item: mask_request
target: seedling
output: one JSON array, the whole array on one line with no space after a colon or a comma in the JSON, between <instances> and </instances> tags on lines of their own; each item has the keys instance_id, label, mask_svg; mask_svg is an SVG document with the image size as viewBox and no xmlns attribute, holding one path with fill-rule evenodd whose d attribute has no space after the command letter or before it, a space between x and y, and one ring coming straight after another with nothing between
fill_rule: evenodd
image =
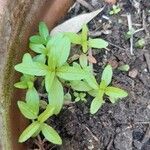
<instances>
[{"instance_id":1,"label":"seedling","mask_svg":"<svg viewBox=\"0 0 150 150\"><path fill-rule=\"evenodd\" d=\"M75 102L84 101L82 102L87 102L86 98L84 97L86 97L86 93L79 93L75 92L73 93L76 98L75 97Z\"/></svg>"},{"instance_id":2,"label":"seedling","mask_svg":"<svg viewBox=\"0 0 150 150\"><path fill-rule=\"evenodd\" d=\"M29 53L24 54L22 62L14 67L19 72L30 75L40 76L44 76L45 80L45 87L48 94L49 103L51 103L51 105L55 106L55 114L59 113L62 107L64 98L64 94L62 85L60 81L59 82L59 78L66 80L79 80L83 79L85 75L83 70L79 67L69 66L66 62L68 58L70 51L70 42L67 37L64 37L63 34L59 34L49 40L46 46L49 51L48 54L48 64L47 64L40 62L36 62L34 61Z\"/></svg>"},{"instance_id":3,"label":"seedling","mask_svg":"<svg viewBox=\"0 0 150 150\"><path fill-rule=\"evenodd\" d=\"M145 40L142 38L140 39L135 43L135 47L138 48L143 48L145 45Z\"/></svg>"},{"instance_id":4,"label":"seedling","mask_svg":"<svg viewBox=\"0 0 150 150\"><path fill-rule=\"evenodd\" d=\"M112 9L109 13L111 15L113 15L118 14L121 10L120 6L118 5L114 5L113 4Z\"/></svg>"},{"instance_id":5,"label":"seedling","mask_svg":"<svg viewBox=\"0 0 150 150\"><path fill-rule=\"evenodd\" d=\"M126 34L126 36L125 34L126 39L130 39L133 34L135 33L135 29L133 28L131 28Z\"/></svg>"},{"instance_id":6,"label":"seedling","mask_svg":"<svg viewBox=\"0 0 150 150\"><path fill-rule=\"evenodd\" d=\"M128 70L129 72L130 66L126 64L127 65L122 65L118 67L119 70L127 72Z\"/></svg>"},{"instance_id":7,"label":"seedling","mask_svg":"<svg viewBox=\"0 0 150 150\"><path fill-rule=\"evenodd\" d=\"M20 134L19 141L20 143L24 142L30 138L30 137L37 136L41 131L46 140L47 139L50 143L51 142L55 144L61 145L62 143L61 137L58 134L56 130L55 130L50 126L45 123L46 120L53 115L54 108L49 105L47 105L47 107L45 111L39 115L38 116L39 111L34 109L34 105L29 105L29 104L22 101L18 101L18 106L21 112L26 118L31 119L32 119L32 123L25 129L21 135Z\"/></svg>"},{"instance_id":8,"label":"seedling","mask_svg":"<svg viewBox=\"0 0 150 150\"><path fill-rule=\"evenodd\" d=\"M71 87L75 91L80 91L79 93L75 92L74 94L76 102L81 101L86 101L86 92L95 97L91 105L90 112L93 114L97 112L104 102L103 98L104 94L108 95L112 103L116 102L117 98L122 98L127 96L126 92L118 88L107 86L110 84L112 76L112 69L110 65L105 68L102 75L102 80L100 86L93 75L93 71L91 66L88 60L87 55L89 48L107 48L108 43L102 39L94 39L88 38L88 29L86 25L84 25L80 34L72 33L60 33L52 37L49 36L49 32L47 27L45 23L41 22L39 26L39 34L31 37L29 47L39 55L33 57L28 53L24 54L23 58L21 63L15 66L15 70L19 72L23 73L23 75L18 83L15 84L15 87L27 90L25 101L18 101L18 105L21 112L24 116L33 122L24 130L19 139L19 142L24 142L31 137L35 137L41 132L46 139L52 143L61 145L62 141L60 137L56 131L50 126L45 123L47 119L53 115L57 115L61 110L65 100L70 102L72 98L70 93L67 93L64 97L63 84ZM79 56L79 63L75 62L68 64L67 61L70 54L71 43L81 45L83 53ZM34 86L34 81L40 76L44 77L41 85L43 88L43 82L48 96L48 103L40 100L39 94ZM45 109L40 115L39 112L40 108Z\"/></svg>"},{"instance_id":9,"label":"seedling","mask_svg":"<svg viewBox=\"0 0 150 150\"><path fill-rule=\"evenodd\" d=\"M110 86L108 85L111 83L112 77L112 67L109 65L107 65L104 70L102 74L101 81L99 86L97 90L90 91L89 94L95 97L92 102L91 105L90 110L91 114L95 114L101 107L105 102L104 103L103 97L105 93L109 98L112 103L115 103L119 98L123 98L127 96L129 94L123 90L122 89Z\"/></svg>"},{"instance_id":10,"label":"seedling","mask_svg":"<svg viewBox=\"0 0 150 150\"><path fill-rule=\"evenodd\" d=\"M91 96L95 97L92 102L91 104L90 111L91 114L95 114L101 107L105 102L103 99L105 93L107 95L112 103L115 103L119 98L123 98L127 96L128 94L124 90L114 87L108 85L111 83L112 77L112 67L109 65L106 66L102 74L101 81L99 85L97 83L97 88L93 89L87 82L83 81L79 81L75 83L76 82L71 82L71 86L74 90L79 91L87 91Z\"/></svg>"},{"instance_id":11,"label":"seedling","mask_svg":"<svg viewBox=\"0 0 150 150\"><path fill-rule=\"evenodd\" d=\"M99 38L91 39L93 38L88 38L88 29L87 25L84 25L82 29L82 32L79 34L68 32L69 33L64 33L68 38L69 36L69 38L71 42L71 43L81 45L82 47L82 49L83 53L87 53L90 47L91 48L95 48L99 49L106 48L108 46L108 42L107 42L104 40Z\"/></svg>"}]
</instances>

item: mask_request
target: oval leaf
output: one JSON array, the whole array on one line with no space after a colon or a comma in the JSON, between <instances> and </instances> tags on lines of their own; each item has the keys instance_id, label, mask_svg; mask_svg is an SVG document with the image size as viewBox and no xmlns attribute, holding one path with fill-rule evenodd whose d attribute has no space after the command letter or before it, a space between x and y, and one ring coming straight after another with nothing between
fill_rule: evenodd
<instances>
[{"instance_id":1,"label":"oval leaf","mask_svg":"<svg viewBox=\"0 0 150 150\"><path fill-rule=\"evenodd\" d=\"M101 80L103 80L107 83L105 84L108 85L111 83L112 78L112 74L113 74L111 65L107 65L104 69L102 75Z\"/></svg>"},{"instance_id":2,"label":"oval leaf","mask_svg":"<svg viewBox=\"0 0 150 150\"><path fill-rule=\"evenodd\" d=\"M85 73L84 72L81 68L77 67L63 66L58 69L56 75L57 73L57 76L65 80L71 81L72 80L80 80L84 78L85 77Z\"/></svg>"},{"instance_id":3,"label":"oval leaf","mask_svg":"<svg viewBox=\"0 0 150 150\"><path fill-rule=\"evenodd\" d=\"M26 128L20 136L19 138L19 142L22 143L29 139L40 127L40 123L37 121L35 122L34 122Z\"/></svg>"},{"instance_id":4,"label":"oval leaf","mask_svg":"<svg viewBox=\"0 0 150 150\"><path fill-rule=\"evenodd\" d=\"M103 98L101 97L95 97L92 101L90 108L90 112L91 114L95 114L101 107L104 103Z\"/></svg>"},{"instance_id":5,"label":"oval leaf","mask_svg":"<svg viewBox=\"0 0 150 150\"><path fill-rule=\"evenodd\" d=\"M53 83L49 92L48 96L49 104L53 107L55 108L54 113L55 114L57 115L60 111L63 105L64 101L64 94L62 85L59 80L55 77L53 81Z\"/></svg>"},{"instance_id":6,"label":"oval leaf","mask_svg":"<svg viewBox=\"0 0 150 150\"><path fill-rule=\"evenodd\" d=\"M109 87L106 88L105 94L112 98L116 98L115 99L119 98L123 98L128 96L128 93L125 91L119 88L109 86Z\"/></svg>"},{"instance_id":7,"label":"oval leaf","mask_svg":"<svg viewBox=\"0 0 150 150\"><path fill-rule=\"evenodd\" d=\"M59 135L56 130L55 130L51 127L44 123L42 126L42 132L44 136L48 141L54 143L52 144L56 144L61 145L62 144L62 140L60 136Z\"/></svg>"},{"instance_id":8,"label":"oval leaf","mask_svg":"<svg viewBox=\"0 0 150 150\"><path fill-rule=\"evenodd\" d=\"M39 25L39 33L41 37L45 40L47 40L47 38L49 35L49 31L47 26L44 22L40 22Z\"/></svg>"},{"instance_id":9,"label":"oval leaf","mask_svg":"<svg viewBox=\"0 0 150 150\"><path fill-rule=\"evenodd\" d=\"M18 104L17 102L19 108L21 112L26 118L31 119L36 119L38 114L37 113L37 112L33 110L31 106L24 102L20 101L18 101Z\"/></svg>"},{"instance_id":10,"label":"oval leaf","mask_svg":"<svg viewBox=\"0 0 150 150\"><path fill-rule=\"evenodd\" d=\"M108 42L105 41L105 40L98 38L96 39L89 39L88 44L89 42L89 47L100 49L102 48L106 48L108 46Z\"/></svg>"}]
</instances>

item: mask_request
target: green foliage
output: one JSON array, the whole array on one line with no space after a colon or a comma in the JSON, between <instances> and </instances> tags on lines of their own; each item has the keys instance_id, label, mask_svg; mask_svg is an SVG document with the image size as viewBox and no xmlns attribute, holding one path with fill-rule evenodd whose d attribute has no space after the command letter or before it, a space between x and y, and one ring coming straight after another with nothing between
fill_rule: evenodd
<instances>
[{"instance_id":1,"label":"green foliage","mask_svg":"<svg viewBox=\"0 0 150 150\"><path fill-rule=\"evenodd\" d=\"M100 86L99 84L99 89L94 91L94 89L91 93L90 91L89 94L95 97L93 101L92 102L90 109L91 114L95 114L100 108L104 102L103 97L105 93L108 97L109 97L111 102L113 103L117 101L119 98L123 98L127 96L128 94L124 90L114 87L108 85L111 83L112 77L112 67L109 65L107 65L104 70L102 74L101 81Z\"/></svg>"},{"instance_id":2,"label":"green foliage","mask_svg":"<svg viewBox=\"0 0 150 150\"><path fill-rule=\"evenodd\" d=\"M122 65L118 67L119 70L127 72L128 70L129 72L130 66L126 64L127 65Z\"/></svg>"},{"instance_id":3,"label":"green foliage","mask_svg":"<svg viewBox=\"0 0 150 150\"><path fill-rule=\"evenodd\" d=\"M79 93L75 92L73 93L75 97L75 102L77 102L81 101L86 102L87 101L85 97L86 97L86 93Z\"/></svg>"},{"instance_id":4,"label":"green foliage","mask_svg":"<svg viewBox=\"0 0 150 150\"><path fill-rule=\"evenodd\" d=\"M112 79L112 69L109 64L103 71L100 84L98 84L93 74L93 70L88 60L87 54L89 48L95 48L99 49L108 47L108 43L102 39L94 39L88 38L88 29L86 25L83 25L82 32L78 34L74 33L60 33L52 37L49 36L49 32L47 27L44 22L40 22L39 27L39 33L30 37L30 41L29 45L30 49L34 51L37 55L33 57L28 53L24 54L22 62L15 66L15 70L23 74L19 82L13 85L18 88L27 90L25 98L25 101L18 101L18 106L22 114L28 119L32 120L32 122L22 133L19 138L19 142L24 142L30 138L30 137L34 137L41 133L48 141L58 145L62 144L62 140L56 131L50 126L45 123L51 116L59 114L62 108L65 101L71 101L73 96L75 98L75 102L81 101L86 102L87 93L95 98L93 99L91 104L90 111L92 114L96 113L105 101L103 99L104 93L108 96L111 102L114 103L119 99L127 96L126 92L118 88L110 86L109 85ZM75 62L69 64L67 61L70 55L71 43L81 45L83 53L79 57L79 63ZM45 87L46 94L48 98L48 102L40 99L39 94L34 85L35 80L40 77L41 80L42 78L41 85L44 89ZM68 89L68 93L64 93L64 87ZM42 109L42 113L38 114L40 113Z\"/></svg>"},{"instance_id":5,"label":"green foliage","mask_svg":"<svg viewBox=\"0 0 150 150\"><path fill-rule=\"evenodd\" d=\"M135 43L135 47L138 48L143 48L144 47L146 43L145 44L145 39L142 38L140 39Z\"/></svg>"},{"instance_id":6,"label":"green foliage","mask_svg":"<svg viewBox=\"0 0 150 150\"><path fill-rule=\"evenodd\" d=\"M135 30L136 29L132 28L126 33L125 37L126 39L130 39L131 37L131 35L132 37L135 32Z\"/></svg>"},{"instance_id":7,"label":"green foliage","mask_svg":"<svg viewBox=\"0 0 150 150\"><path fill-rule=\"evenodd\" d=\"M99 38L93 39L89 38L88 40L88 29L87 25L84 25L82 29L82 32L79 34L68 32L69 33L64 33L64 35L68 37L70 39L71 43L81 45L83 53L87 53L89 48L98 48L96 49L106 48L108 46L108 42L107 42L104 40Z\"/></svg>"},{"instance_id":8,"label":"green foliage","mask_svg":"<svg viewBox=\"0 0 150 150\"><path fill-rule=\"evenodd\" d=\"M120 6L118 5L114 5L113 4L112 9L109 13L111 15L113 15L118 14L121 10Z\"/></svg>"},{"instance_id":9,"label":"green foliage","mask_svg":"<svg viewBox=\"0 0 150 150\"><path fill-rule=\"evenodd\" d=\"M33 105L32 107L26 103L19 101L18 104L19 108L21 112L26 118L34 120L23 132L20 136L19 138L19 142L21 143L24 142L30 138L30 137L35 136L36 133L40 134L39 133L42 131L43 136L50 142L55 143L53 144L58 144L58 145L62 144L62 141L60 137L56 131L50 126L45 123L44 123L47 119L53 115L54 108L49 105L47 105L47 107L45 111L43 112L38 116L38 112L34 112L32 109Z\"/></svg>"}]
</instances>

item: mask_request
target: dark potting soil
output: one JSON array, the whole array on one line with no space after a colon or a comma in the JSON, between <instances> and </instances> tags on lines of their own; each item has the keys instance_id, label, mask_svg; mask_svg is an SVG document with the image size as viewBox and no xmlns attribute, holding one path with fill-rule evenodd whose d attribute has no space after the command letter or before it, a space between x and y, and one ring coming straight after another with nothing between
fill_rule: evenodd
<instances>
[{"instance_id":1,"label":"dark potting soil","mask_svg":"<svg viewBox=\"0 0 150 150\"><path fill-rule=\"evenodd\" d=\"M113 66L114 70L112 85L122 88L128 91L129 95L128 97L112 105L106 98L106 102L102 107L95 115L90 115L89 110L91 99L88 95L88 103L80 103L66 105L58 116L54 117L48 121L59 133L63 140L63 146L58 146L52 145L46 141L43 149L48 150L150 150L150 63L149 65L150 57L150 7L150 0L136 0L139 5L138 7L135 2L128 0L120 0L118 3L122 10L116 15L109 16L109 12L112 6L98 0L87 0L88 3L92 5L96 9L106 5L102 13L101 13L88 24L90 31L94 33L97 31L102 31L102 33L99 37L103 38L109 42L108 50L96 50L92 52L97 61L94 65L94 71L99 82L100 80L100 76L103 69L106 64L109 63ZM140 49L133 46L134 51L134 55L130 55L130 42L124 37L128 30L127 13L131 13L133 28L137 30L144 27L144 29L135 34L133 40L133 45L141 37L145 39L146 43L145 47ZM89 12L89 10L77 2L76 4L70 11L66 17L66 19L70 18L84 12ZM128 64L131 69L127 72L118 71L117 67L122 64ZM32 149L36 149L35 144L31 144L34 140L29 140L27 145L31 145Z\"/></svg>"}]
</instances>

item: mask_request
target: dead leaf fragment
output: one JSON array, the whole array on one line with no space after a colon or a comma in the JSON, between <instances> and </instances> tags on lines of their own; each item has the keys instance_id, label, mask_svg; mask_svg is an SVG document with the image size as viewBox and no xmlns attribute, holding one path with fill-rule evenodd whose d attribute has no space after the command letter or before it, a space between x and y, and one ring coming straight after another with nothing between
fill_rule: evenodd
<instances>
[{"instance_id":1,"label":"dead leaf fragment","mask_svg":"<svg viewBox=\"0 0 150 150\"><path fill-rule=\"evenodd\" d=\"M138 70L136 69L131 69L133 70L129 71L128 75L133 78L137 78L136 77L138 74Z\"/></svg>"},{"instance_id":2,"label":"dead leaf fragment","mask_svg":"<svg viewBox=\"0 0 150 150\"><path fill-rule=\"evenodd\" d=\"M106 0L104 1L110 4L115 4L116 2L116 0Z\"/></svg>"},{"instance_id":3,"label":"dead leaf fragment","mask_svg":"<svg viewBox=\"0 0 150 150\"><path fill-rule=\"evenodd\" d=\"M83 25L86 24L99 14L104 8L104 7L102 8L97 10L90 13L82 14L72 18L57 26L51 31L50 35L53 36L57 34L57 33L64 32L73 32L77 33L81 30Z\"/></svg>"},{"instance_id":4,"label":"dead leaf fragment","mask_svg":"<svg viewBox=\"0 0 150 150\"><path fill-rule=\"evenodd\" d=\"M96 64L97 62L97 60L95 59L96 58L90 55L88 57L89 62L93 64Z\"/></svg>"}]
</instances>

